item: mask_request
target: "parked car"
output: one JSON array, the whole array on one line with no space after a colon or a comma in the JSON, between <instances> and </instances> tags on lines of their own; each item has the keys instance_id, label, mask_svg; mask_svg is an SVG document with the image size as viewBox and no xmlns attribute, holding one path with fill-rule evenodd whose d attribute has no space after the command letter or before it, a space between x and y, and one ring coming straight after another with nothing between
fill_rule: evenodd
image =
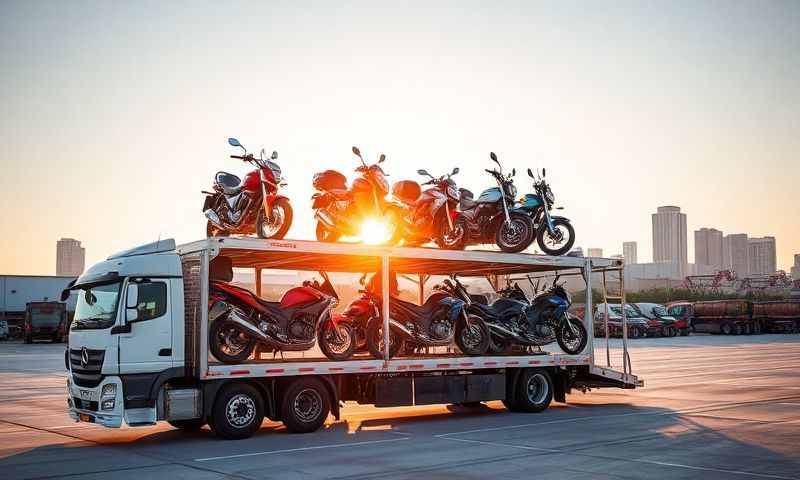
<instances>
[{"instance_id":1,"label":"parked car","mask_svg":"<svg viewBox=\"0 0 800 480\"><path fill-rule=\"evenodd\" d=\"M682 336L687 335L693 330L693 326L692 322L693 316L693 303L686 301L675 301L669 303L665 306L668 315L676 319L676 324Z\"/></svg>"},{"instance_id":2,"label":"parked car","mask_svg":"<svg viewBox=\"0 0 800 480\"><path fill-rule=\"evenodd\" d=\"M655 336L673 337L682 333L677 324L677 319L669 315L666 309L663 305L655 303L645 303L642 302L633 304L636 309L648 320L648 334Z\"/></svg>"},{"instance_id":3,"label":"parked car","mask_svg":"<svg viewBox=\"0 0 800 480\"><path fill-rule=\"evenodd\" d=\"M638 338L646 336L648 331L648 327L647 320L634 308L629 304L625 304L625 314L628 327L628 338ZM608 322L609 336L614 337L622 337L622 311L619 304L608 304ZM594 322L595 335L600 337L605 336L605 313L606 303L600 303L595 307Z\"/></svg>"}]
</instances>

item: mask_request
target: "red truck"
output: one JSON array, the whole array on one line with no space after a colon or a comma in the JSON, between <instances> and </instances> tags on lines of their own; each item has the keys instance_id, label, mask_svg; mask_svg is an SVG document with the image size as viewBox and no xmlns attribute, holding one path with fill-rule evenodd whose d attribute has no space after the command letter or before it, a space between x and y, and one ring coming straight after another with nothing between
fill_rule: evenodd
<instances>
[{"instance_id":1,"label":"red truck","mask_svg":"<svg viewBox=\"0 0 800 480\"><path fill-rule=\"evenodd\" d=\"M67 328L67 312L65 303L57 302L28 302L26 306L23 331L24 341L29 344L36 340L47 340L53 343L58 343L63 342Z\"/></svg>"},{"instance_id":2,"label":"red truck","mask_svg":"<svg viewBox=\"0 0 800 480\"><path fill-rule=\"evenodd\" d=\"M765 331L777 333L797 333L800 329L800 301L796 300L785 300L779 301L754 302L753 307L753 319L760 324Z\"/></svg>"},{"instance_id":3,"label":"red truck","mask_svg":"<svg viewBox=\"0 0 800 480\"><path fill-rule=\"evenodd\" d=\"M691 309L693 331L700 333L719 333L729 335L749 334L760 333L761 329L760 323L753 320L753 302L739 299L723 300L694 302Z\"/></svg>"}]
</instances>

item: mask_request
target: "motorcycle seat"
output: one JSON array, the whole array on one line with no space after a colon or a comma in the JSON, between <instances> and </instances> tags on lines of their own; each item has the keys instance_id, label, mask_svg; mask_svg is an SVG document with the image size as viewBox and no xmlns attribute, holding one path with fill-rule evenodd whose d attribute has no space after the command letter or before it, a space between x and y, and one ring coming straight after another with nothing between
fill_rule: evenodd
<instances>
[{"instance_id":1,"label":"motorcycle seat","mask_svg":"<svg viewBox=\"0 0 800 480\"><path fill-rule=\"evenodd\" d=\"M332 190L328 190L328 192L338 200L349 200L352 198L352 194L349 190L343 189L334 189Z\"/></svg>"},{"instance_id":2,"label":"motorcycle seat","mask_svg":"<svg viewBox=\"0 0 800 480\"><path fill-rule=\"evenodd\" d=\"M221 187L226 195L237 195L241 190L241 180L238 176L222 171L218 171L215 176L215 182Z\"/></svg>"},{"instance_id":3,"label":"motorcycle seat","mask_svg":"<svg viewBox=\"0 0 800 480\"><path fill-rule=\"evenodd\" d=\"M459 189L460 197L459 202L459 206L461 210L468 210L474 208L478 203L473 199L474 197L473 193L466 188Z\"/></svg>"},{"instance_id":4,"label":"motorcycle seat","mask_svg":"<svg viewBox=\"0 0 800 480\"><path fill-rule=\"evenodd\" d=\"M441 308L440 302L442 298L442 295L431 295L423 305L419 305L393 297L390 303L394 314L398 314L401 316L408 316L412 318L428 318Z\"/></svg>"}]
</instances>

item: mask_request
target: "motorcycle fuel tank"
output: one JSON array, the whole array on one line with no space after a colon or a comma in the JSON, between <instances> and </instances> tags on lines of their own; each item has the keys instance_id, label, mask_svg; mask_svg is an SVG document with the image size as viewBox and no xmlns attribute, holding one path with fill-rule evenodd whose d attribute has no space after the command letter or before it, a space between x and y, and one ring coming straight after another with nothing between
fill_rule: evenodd
<instances>
[{"instance_id":1,"label":"motorcycle fuel tank","mask_svg":"<svg viewBox=\"0 0 800 480\"><path fill-rule=\"evenodd\" d=\"M288 308L308 304L319 300L321 297L320 293L315 289L308 287L294 287L286 292L281 299L280 304L281 308Z\"/></svg>"},{"instance_id":2,"label":"motorcycle fuel tank","mask_svg":"<svg viewBox=\"0 0 800 480\"><path fill-rule=\"evenodd\" d=\"M499 201L502 197L499 187L494 187L483 191L477 200L478 203L495 203Z\"/></svg>"},{"instance_id":3,"label":"motorcycle fuel tank","mask_svg":"<svg viewBox=\"0 0 800 480\"><path fill-rule=\"evenodd\" d=\"M248 173L244 178L242 186L244 190L257 193L260 193L260 179L258 169Z\"/></svg>"},{"instance_id":4,"label":"motorcycle fuel tank","mask_svg":"<svg viewBox=\"0 0 800 480\"><path fill-rule=\"evenodd\" d=\"M538 195L532 194L526 194L523 198L521 205L523 208L530 209L539 208L542 204L542 200Z\"/></svg>"}]
</instances>

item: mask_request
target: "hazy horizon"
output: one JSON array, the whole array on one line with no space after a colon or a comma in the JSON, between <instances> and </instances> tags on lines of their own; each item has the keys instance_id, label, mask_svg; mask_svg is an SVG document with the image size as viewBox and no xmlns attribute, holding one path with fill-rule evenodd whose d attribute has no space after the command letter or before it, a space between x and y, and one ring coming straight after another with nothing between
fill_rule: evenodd
<instances>
[{"instance_id":1,"label":"hazy horizon","mask_svg":"<svg viewBox=\"0 0 800 480\"><path fill-rule=\"evenodd\" d=\"M384 152L390 181L417 179L416 168L440 172L459 166L458 185L477 192L490 186L488 153L494 150L506 168L516 167L520 193L530 186L524 169L546 167L558 204L576 227L578 247L603 249L606 256L622 252L622 241L637 241L640 262L652 259L650 214L660 205L678 205L687 216L689 262L693 262L693 230L710 226L724 232L776 237L779 269L788 270L800 248L800 157L800 1L757 2L421 2L403 6L373 2L7 2L0 3L0 49L3 114L0 118L0 160L3 164L0 274L54 274L57 239L75 237L85 246L87 267L114 252L161 237L186 242L205 236L201 190L208 188L217 169L243 175L249 167L230 158L226 137L235 136L253 152L278 150L296 216L289 238L313 238L311 174L332 167L353 178L356 161L349 148L357 144L371 159Z\"/></svg>"}]
</instances>

